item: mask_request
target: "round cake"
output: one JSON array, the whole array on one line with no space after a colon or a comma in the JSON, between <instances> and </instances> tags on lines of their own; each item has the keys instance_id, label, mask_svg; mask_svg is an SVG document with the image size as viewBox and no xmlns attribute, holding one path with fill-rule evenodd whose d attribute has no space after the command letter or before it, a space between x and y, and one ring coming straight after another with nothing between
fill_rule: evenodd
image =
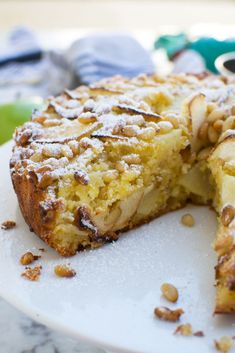
<instances>
[{"instance_id":1,"label":"round cake","mask_svg":"<svg viewBox=\"0 0 235 353\"><path fill-rule=\"evenodd\" d=\"M18 128L15 133L15 145L10 163L11 175L14 187L23 216L31 229L48 244L64 256L74 255L77 251L89 248L95 248L105 243L117 240L122 232L144 223L166 212L182 207L189 201L213 206L218 215L218 232L213 245L218 255L218 264L216 268L216 283L217 289L216 312L235 312L235 249L234 245L235 203L235 81L223 77L203 75L171 75L166 77L142 75L132 79L127 79L118 76L104 80L90 86L81 86L74 90L66 90L61 96L48 99L48 103L44 110L33 112L31 121Z\"/></svg>"}]
</instances>

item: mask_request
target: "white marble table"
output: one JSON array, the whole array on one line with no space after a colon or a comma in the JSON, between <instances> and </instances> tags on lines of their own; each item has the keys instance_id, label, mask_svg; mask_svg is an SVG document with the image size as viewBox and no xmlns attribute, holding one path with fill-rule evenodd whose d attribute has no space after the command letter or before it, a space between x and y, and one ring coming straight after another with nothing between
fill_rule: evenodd
<instances>
[{"instance_id":1,"label":"white marble table","mask_svg":"<svg viewBox=\"0 0 235 353\"><path fill-rule=\"evenodd\" d=\"M83 343L78 342L67 337L59 333L55 332L40 324L35 322L1 299L0 300L0 352L3 353L108 353L101 349L91 347Z\"/></svg>"}]
</instances>

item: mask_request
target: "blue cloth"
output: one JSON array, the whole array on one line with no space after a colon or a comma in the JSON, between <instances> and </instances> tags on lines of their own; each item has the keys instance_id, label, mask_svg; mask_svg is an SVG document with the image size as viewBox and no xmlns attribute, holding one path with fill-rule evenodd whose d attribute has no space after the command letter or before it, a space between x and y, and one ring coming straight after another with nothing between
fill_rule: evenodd
<instances>
[{"instance_id":1,"label":"blue cloth","mask_svg":"<svg viewBox=\"0 0 235 353\"><path fill-rule=\"evenodd\" d=\"M132 37L128 35L115 33L110 34L96 34L85 37L73 43L68 53L68 59L73 70L81 83L89 84L103 78L119 74L128 77L133 77L141 73L150 74L154 72L154 65L150 55L141 45L141 44Z\"/></svg>"}]
</instances>

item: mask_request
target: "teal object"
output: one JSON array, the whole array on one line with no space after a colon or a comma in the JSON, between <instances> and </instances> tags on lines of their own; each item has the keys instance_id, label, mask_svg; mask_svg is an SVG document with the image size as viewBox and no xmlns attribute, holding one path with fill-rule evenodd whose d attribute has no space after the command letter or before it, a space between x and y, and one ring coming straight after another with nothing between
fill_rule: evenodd
<instances>
[{"instance_id":1,"label":"teal object","mask_svg":"<svg viewBox=\"0 0 235 353\"><path fill-rule=\"evenodd\" d=\"M191 49L195 51L201 55L204 59L206 66L208 70L214 73L218 73L214 63L217 57L223 54L230 52L235 51L235 39L220 40L210 37L203 37L196 40L191 43L185 33L180 33L176 35L165 35L161 36L155 41L154 46L155 49L165 49L166 52L170 60L176 54L181 51L185 49Z\"/></svg>"},{"instance_id":2,"label":"teal object","mask_svg":"<svg viewBox=\"0 0 235 353\"><path fill-rule=\"evenodd\" d=\"M43 99L39 97L33 97L28 99L23 99L17 100L13 102L0 105L0 144L1 144L11 139L14 131L17 126L21 125L25 122L29 120L33 109L37 108L41 108L43 105Z\"/></svg>"},{"instance_id":3,"label":"teal object","mask_svg":"<svg viewBox=\"0 0 235 353\"><path fill-rule=\"evenodd\" d=\"M187 37L185 33L180 33L176 35L163 35L161 36L155 41L154 46L155 49L165 49L165 50L167 54L170 59L177 53L182 50L187 46L189 42Z\"/></svg>"},{"instance_id":4,"label":"teal object","mask_svg":"<svg viewBox=\"0 0 235 353\"><path fill-rule=\"evenodd\" d=\"M230 52L235 51L235 39L221 41L213 38L208 37L203 37L193 42L188 45L188 48L192 49L196 51L204 58L206 65L207 69L215 73L219 73L218 72L214 64L217 57L223 54Z\"/></svg>"}]
</instances>

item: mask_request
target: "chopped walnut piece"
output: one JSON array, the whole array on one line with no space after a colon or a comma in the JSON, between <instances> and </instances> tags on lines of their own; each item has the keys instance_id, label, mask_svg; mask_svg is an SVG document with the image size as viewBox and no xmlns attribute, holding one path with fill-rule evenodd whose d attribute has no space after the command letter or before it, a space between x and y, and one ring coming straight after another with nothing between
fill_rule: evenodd
<instances>
[{"instance_id":1,"label":"chopped walnut piece","mask_svg":"<svg viewBox=\"0 0 235 353\"><path fill-rule=\"evenodd\" d=\"M194 226L195 222L195 221L192 215L188 213L186 214L184 214L181 218L181 223L186 226L189 227L190 227Z\"/></svg>"},{"instance_id":2,"label":"chopped walnut piece","mask_svg":"<svg viewBox=\"0 0 235 353\"><path fill-rule=\"evenodd\" d=\"M33 281L38 281L39 277L41 273L42 266L36 266L32 268L31 267L27 267L25 271L25 272L22 273L21 276L28 280Z\"/></svg>"},{"instance_id":3,"label":"chopped walnut piece","mask_svg":"<svg viewBox=\"0 0 235 353\"><path fill-rule=\"evenodd\" d=\"M8 221L4 221L1 225L1 229L8 230L14 228L16 226L16 222L14 221L6 220Z\"/></svg>"},{"instance_id":4,"label":"chopped walnut piece","mask_svg":"<svg viewBox=\"0 0 235 353\"><path fill-rule=\"evenodd\" d=\"M75 270L74 270L67 265L56 265L54 269L54 273L59 277L63 277L68 278L74 277L76 274Z\"/></svg>"},{"instance_id":5,"label":"chopped walnut piece","mask_svg":"<svg viewBox=\"0 0 235 353\"><path fill-rule=\"evenodd\" d=\"M231 205L227 205L222 209L221 220L223 225L225 226L229 226L230 222L231 223L235 216L235 210L233 206Z\"/></svg>"},{"instance_id":6,"label":"chopped walnut piece","mask_svg":"<svg viewBox=\"0 0 235 353\"><path fill-rule=\"evenodd\" d=\"M168 301L172 302L176 302L178 299L178 291L176 287L171 284L167 283L163 283L161 286L161 290L163 295Z\"/></svg>"},{"instance_id":7,"label":"chopped walnut piece","mask_svg":"<svg viewBox=\"0 0 235 353\"><path fill-rule=\"evenodd\" d=\"M231 349L233 347L233 343L232 338L227 336L224 336L217 340L214 341L215 347L218 351L224 353L228 353Z\"/></svg>"},{"instance_id":8,"label":"chopped walnut piece","mask_svg":"<svg viewBox=\"0 0 235 353\"><path fill-rule=\"evenodd\" d=\"M184 312L183 310L179 308L179 309L172 310L166 307L156 307L154 311L155 316L162 320L168 321L175 322L179 320L181 316Z\"/></svg>"},{"instance_id":9,"label":"chopped walnut piece","mask_svg":"<svg viewBox=\"0 0 235 353\"><path fill-rule=\"evenodd\" d=\"M177 326L176 331L175 329L174 334L180 334L184 336L192 336L193 334L192 328L191 324L187 323L185 324L184 324Z\"/></svg>"},{"instance_id":10,"label":"chopped walnut piece","mask_svg":"<svg viewBox=\"0 0 235 353\"><path fill-rule=\"evenodd\" d=\"M41 256L35 255L31 252L26 252L26 253L22 255L20 259L20 263L25 266L30 264L34 261L39 259L40 257L41 259Z\"/></svg>"}]
</instances>

